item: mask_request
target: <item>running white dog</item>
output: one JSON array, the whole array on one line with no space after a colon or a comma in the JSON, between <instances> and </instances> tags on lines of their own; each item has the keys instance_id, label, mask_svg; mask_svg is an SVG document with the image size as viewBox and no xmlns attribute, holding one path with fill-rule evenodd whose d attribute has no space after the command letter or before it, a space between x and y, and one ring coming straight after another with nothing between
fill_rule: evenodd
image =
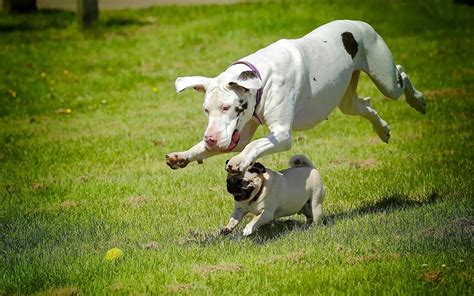
<instances>
[{"instance_id":1,"label":"running white dog","mask_svg":"<svg viewBox=\"0 0 474 296\"><path fill-rule=\"evenodd\" d=\"M371 106L369 97L362 98L358 96L356 90L359 79L360 71L367 73L380 91L389 98L398 99L404 91L407 103L421 113L425 113L425 100L421 92L416 90L400 65L395 65L390 51L384 41L370 25L359 21L339 20L323 25L300 39L282 39L236 62L215 78L197 76L177 78L175 86L178 92L190 87L205 93L204 110L209 119L203 140L187 151L171 153L165 156L167 164L174 169L185 167L189 162L202 160L211 156L227 152L243 151L230 160L226 168L232 174L241 174L259 157L280 151L289 150L292 144L292 130L306 130L321 122L337 107L345 114L362 116L370 121L375 131L384 142L388 142L390 137L390 128ZM270 131L267 137L249 142L259 124L266 124Z\"/></svg>"},{"instance_id":2,"label":"running white dog","mask_svg":"<svg viewBox=\"0 0 474 296\"><path fill-rule=\"evenodd\" d=\"M243 235L247 236L255 232L257 228L278 218L300 213L306 216L308 223L319 222L323 213L322 204L325 194L320 174L305 156L297 155L290 159L290 168L277 172L267 169L260 163L255 163L245 171L242 176L234 176L229 173L227 179L227 191L234 196L234 209L228 224L221 230L221 234L229 234L238 224L245 215L249 212L256 216L244 228Z\"/></svg>"}]
</instances>

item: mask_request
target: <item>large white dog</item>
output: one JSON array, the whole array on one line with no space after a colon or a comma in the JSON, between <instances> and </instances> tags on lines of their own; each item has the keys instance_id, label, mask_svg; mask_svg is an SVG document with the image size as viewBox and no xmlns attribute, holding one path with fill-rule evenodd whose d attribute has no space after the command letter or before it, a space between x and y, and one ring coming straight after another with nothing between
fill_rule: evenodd
<instances>
[{"instance_id":1,"label":"large white dog","mask_svg":"<svg viewBox=\"0 0 474 296\"><path fill-rule=\"evenodd\" d=\"M177 78L175 85L178 92L191 87L206 94L203 107L209 121L203 140L185 152L176 152L166 155L166 162L172 169L183 168L190 162L195 161L201 163L203 159L220 153L242 151L228 162L226 169L232 174L241 174L259 157L280 151L289 150L292 144L292 130L306 130L323 121L337 106L345 114L362 116L370 121L375 131L384 142L388 142L390 137L390 128L371 106L369 98L360 98L356 92L360 71L367 73L380 91L389 98L398 99L404 91L407 103L421 113L425 113L425 100L421 92L416 90L400 65L395 65L390 51L385 42L370 25L359 21L339 20L323 25L300 39L282 39L236 62L215 78L196 76ZM266 124L270 131L267 137L250 141L259 124Z\"/></svg>"}]
</instances>

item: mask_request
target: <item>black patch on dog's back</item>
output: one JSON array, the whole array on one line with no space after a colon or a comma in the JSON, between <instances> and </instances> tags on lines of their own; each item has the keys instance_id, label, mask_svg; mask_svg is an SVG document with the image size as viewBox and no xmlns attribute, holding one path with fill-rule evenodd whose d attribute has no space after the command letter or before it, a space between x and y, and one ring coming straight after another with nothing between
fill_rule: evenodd
<instances>
[{"instance_id":1,"label":"black patch on dog's back","mask_svg":"<svg viewBox=\"0 0 474 296\"><path fill-rule=\"evenodd\" d=\"M353 35L351 32L345 32L341 34L344 47L349 54L351 55L352 59L354 59L358 51L358 44Z\"/></svg>"}]
</instances>

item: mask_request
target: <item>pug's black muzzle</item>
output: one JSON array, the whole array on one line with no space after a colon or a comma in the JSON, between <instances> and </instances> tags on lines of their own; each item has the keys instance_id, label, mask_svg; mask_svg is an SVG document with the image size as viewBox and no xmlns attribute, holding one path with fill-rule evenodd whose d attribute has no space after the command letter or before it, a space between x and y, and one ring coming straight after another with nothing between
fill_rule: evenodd
<instances>
[{"instance_id":1,"label":"pug's black muzzle","mask_svg":"<svg viewBox=\"0 0 474 296\"><path fill-rule=\"evenodd\" d=\"M246 200L250 198L252 193L255 188L252 184L251 186L248 181L238 177L228 177L226 181L227 185L227 191L232 194L235 200L238 201L242 201Z\"/></svg>"}]
</instances>

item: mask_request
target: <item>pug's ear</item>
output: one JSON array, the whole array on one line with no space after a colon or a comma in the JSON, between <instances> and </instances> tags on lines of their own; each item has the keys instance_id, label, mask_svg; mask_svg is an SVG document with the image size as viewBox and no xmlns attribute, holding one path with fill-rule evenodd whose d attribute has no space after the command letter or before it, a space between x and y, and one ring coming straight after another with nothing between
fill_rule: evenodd
<instances>
[{"instance_id":1,"label":"pug's ear","mask_svg":"<svg viewBox=\"0 0 474 296\"><path fill-rule=\"evenodd\" d=\"M225 165L225 169L227 169L227 165L229 161L230 160L226 160Z\"/></svg>"},{"instance_id":2,"label":"pug's ear","mask_svg":"<svg viewBox=\"0 0 474 296\"><path fill-rule=\"evenodd\" d=\"M261 163L257 162L256 162L249 168L249 172L252 173L262 174L266 172L266 170L264 166Z\"/></svg>"}]
</instances>

